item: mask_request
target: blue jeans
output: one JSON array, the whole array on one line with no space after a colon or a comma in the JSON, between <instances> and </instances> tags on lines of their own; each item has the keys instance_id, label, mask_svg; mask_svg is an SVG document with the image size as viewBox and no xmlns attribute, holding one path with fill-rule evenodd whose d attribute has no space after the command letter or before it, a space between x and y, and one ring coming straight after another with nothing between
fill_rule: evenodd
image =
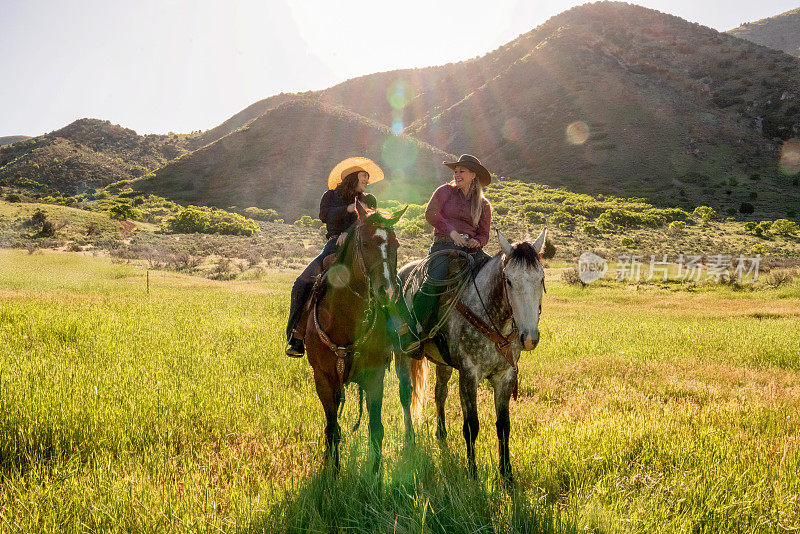
<instances>
[{"instance_id":1,"label":"blue jeans","mask_svg":"<svg viewBox=\"0 0 800 534\"><path fill-rule=\"evenodd\" d=\"M425 332L429 332L436 324L438 317L438 308L440 297L438 293L441 289L428 281L438 282L446 280L449 276L451 262L456 258L461 261L461 255L443 255L432 260L427 269L427 278L413 300L414 315ZM473 249L465 247L460 247L451 242L434 242L429 250L430 254L445 250L458 250L468 253L478 265L483 265L490 257L481 249Z\"/></svg>"}]
</instances>

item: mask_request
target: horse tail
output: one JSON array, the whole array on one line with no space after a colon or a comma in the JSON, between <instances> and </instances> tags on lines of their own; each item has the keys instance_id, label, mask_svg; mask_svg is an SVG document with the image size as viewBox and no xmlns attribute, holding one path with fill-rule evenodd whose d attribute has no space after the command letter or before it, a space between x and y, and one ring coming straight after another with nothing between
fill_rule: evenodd
<instances>
[{"instance_id":1,"label":"horse tail","mask_svg":"<svg viewBox=\"0 0 800 534\"><path fill-rule=\"evenodd\" d=\"M359 428L363 413L364 391L360 384L358 385L359 397L359 407L358 418L352 429L352 432L356 432Z\"/></svg>"},{"instance_id":2,"label":"horse tail","mask_svg":"<svg viewBox=\"0 0 800 534\"><path fill-rule=\"evenodd\" d=\"M426 359L415 359L411 358L411 364L410 375L411 379L412 391L411 407L410 408L412 417L418 420L422 415L424 405L425 397L428 387L429 366Z\"/></svg>"}]
</instances>

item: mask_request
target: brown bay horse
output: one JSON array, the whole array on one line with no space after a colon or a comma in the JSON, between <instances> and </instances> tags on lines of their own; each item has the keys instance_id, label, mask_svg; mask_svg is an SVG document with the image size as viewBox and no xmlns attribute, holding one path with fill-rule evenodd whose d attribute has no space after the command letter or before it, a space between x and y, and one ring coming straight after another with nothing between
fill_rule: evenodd
<instances>
[{"instance_id":1,"label":"brown bay horse","mask_svg":"<svg viewBox=\"0 0 800 534\"><path fill-rule=\"evenodd\" d=\"M381 413L384 389L384 376L392 357L392 344L389 336L388 309L399 292L396 281L398 244L393 226L402 216L405 209L386 217L378 212L369 212L356 202L359 217L354 230L350 232L336 259L316 285L310 301L310 309L306 323L305 342L309 362L312 368L316 390L323 407L326 419L325 432L326 460L332 461L335 471L339 470L339 443L342 436L337 414L344 399L344 385L351 382L358 383L366 399L369 421L370 443L374 458L373 472L378 473L382 455L383 428Z\"/></svg>"}]
</instances>

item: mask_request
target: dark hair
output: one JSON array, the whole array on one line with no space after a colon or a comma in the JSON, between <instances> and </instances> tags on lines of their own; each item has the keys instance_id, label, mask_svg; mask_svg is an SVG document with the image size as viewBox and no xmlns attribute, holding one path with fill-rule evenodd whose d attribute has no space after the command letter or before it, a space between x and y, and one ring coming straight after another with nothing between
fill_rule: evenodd
<instances>
[{"instance_id":1,"label":"dark hair","mask_svg":"<svg viewBox=\"0 0 800 534\"><path fill-rule=\"evenodd\" d=\"M336 188L336 190L343 200L349 203L354 202L356 197L356 187L358 183L358 173L364 171L356 171L345 176L341 183Z\"/></svg>"}]
</instances>

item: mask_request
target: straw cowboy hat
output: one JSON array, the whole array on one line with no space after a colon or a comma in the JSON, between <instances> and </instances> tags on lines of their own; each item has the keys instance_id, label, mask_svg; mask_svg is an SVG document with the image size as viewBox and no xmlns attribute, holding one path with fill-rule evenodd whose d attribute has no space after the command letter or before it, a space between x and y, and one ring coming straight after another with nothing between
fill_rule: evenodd
<instances>
[{"instance_id":1,"label":"straw cowboy hat","mask_svg":"<svg viewBox=\"0 0 800 534\"><path fill-rule=\"evenodd\" d=\"M491 177L489 171L481 165L480 161L474 156L467 154L462 154L457 162L443 162L443 164L455 171L456 166L465 167L476 174L480 184L485 187L491 183Z\"/></svg>"},{"instance_id":2,"label":"straw cowboy hat","mask_svg":"<svg viewBox=\"0 0 800 534\"><path fill-rule=\"evenodd\" d=\"M354 172L363 171L368 173L369 177L369 184L373 184L384 179L384 174L381 168L370 159L363 157L350 157L337 164L329 174L328 183L328 189L333 190L341 183L345 177Z\"/></svg>"}]
</instances>

